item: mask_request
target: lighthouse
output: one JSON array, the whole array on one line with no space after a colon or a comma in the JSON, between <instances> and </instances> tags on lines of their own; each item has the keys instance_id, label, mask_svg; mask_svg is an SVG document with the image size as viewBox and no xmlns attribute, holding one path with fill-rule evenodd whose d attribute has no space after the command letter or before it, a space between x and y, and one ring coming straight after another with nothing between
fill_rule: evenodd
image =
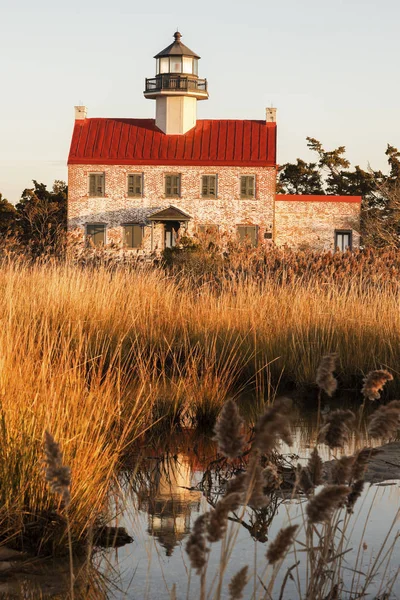
<instances>
[{"instance_id":1,"label":"lighthouse","mask_svg":"<svg viewBox=\"0 0 400 600\"><path fill-rule=\"evenodd\" d=\"M168 135L183 135L196 125L197 115L197 100L208 100L208 91L207 80L198 77L198 64L200 57L181 42L181 34L177 31L174 35L174 42L156 55L156 76L152 78L147 78L145 82L145 89L144 94L147 99L156 99L156 126L164 133Z\"/></svg>"}]
</instances>

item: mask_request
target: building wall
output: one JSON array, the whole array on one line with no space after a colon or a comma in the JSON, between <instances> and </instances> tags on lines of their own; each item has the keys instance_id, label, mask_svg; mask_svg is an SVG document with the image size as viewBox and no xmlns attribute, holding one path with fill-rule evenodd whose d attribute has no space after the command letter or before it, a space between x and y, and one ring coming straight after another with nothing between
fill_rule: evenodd
<instances>
[{"instance_id":1,"label":"building wall","mask_svg":"<svg viewBox=\"0 0 400 600\"><path fill-rule=\"evenodd\" d=\"M118 165L69 165L69 174L68 227L83 237L86 223L105 223L107 227L107 243L114 242L121 245L122 229L121 224L131 222L146 223L145 232L144 249L149 250L151 242L151 228L147 221L149 215L170 205L175 206L187 213L192 217L188 225L188 234L196 233L198 225L219 225L221 232L236 233L236 225L258 225L258 239L261 243L265 238L265 234L272 234L273 230L276 171L274 167L250 167L138 166L130 167ZM88 197L88 175L97 172L105 172L105 197ZM218 197L214 199L201 198L201 175L218 174ZM128 173L144 173L143 198L132 198L127 196L127 177ZM165 198L164 175L181 173L181 198ZM247 200L240 198L240 175L256 175L256 198ZM153 231L153 247L162 248L162 225L157 225Z\"/></svg>"},{"instance_id":2,"label":"building wall","mask_svg":"<svg viewBox=\"0 0 400 600\"><path fill-rule=\"evenodd\" d=\"M317 250L334 250L334 240L335 230L352 230L352 244L353 248L359 247L360 202L353 199L348 201L338 200L328 200L329 196L323 201L310 201L308 196L306 200L289 200L287 195L283 201L278 195L275 205L275 241L277 245L287 245L294 248L307 247Z\"/></svg>"}]
</instances>

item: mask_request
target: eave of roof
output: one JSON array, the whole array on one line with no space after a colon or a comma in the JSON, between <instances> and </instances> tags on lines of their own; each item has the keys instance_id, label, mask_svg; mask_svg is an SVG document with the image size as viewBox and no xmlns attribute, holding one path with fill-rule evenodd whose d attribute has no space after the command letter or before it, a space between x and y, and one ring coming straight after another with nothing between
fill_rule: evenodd
<instances>
[{"instance_id":1,"label":"eave of roof","mask_svg":"<svg viewBox=\"0 0 400 600\"><path fill-rule=\"evenodd\" d=\"M316 202L355 203L361 203L363 197L359 196L319 195L279 195L280 194L276 195L276 201L293 202Z\"/></svg>"}]
</instances>

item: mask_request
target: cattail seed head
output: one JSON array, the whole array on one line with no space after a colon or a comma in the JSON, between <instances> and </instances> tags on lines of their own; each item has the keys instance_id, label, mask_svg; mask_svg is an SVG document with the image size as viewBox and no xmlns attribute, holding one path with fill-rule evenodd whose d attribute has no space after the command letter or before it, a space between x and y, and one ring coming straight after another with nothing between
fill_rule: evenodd
<instances>
[{"instance_id":1,"label":"cattail seed head","mask_svg":"<svg viewBox=\"0 0 400 600\"><path fill-rule=\"evenodd\" d=\"M239 570L237 574L233 576L229 585L230 600L242 600L243 596L243 592L246 585L247 585L248 579L247 575L248 571L248 565Z\"/></svg>"},{"instance_id":2,"label":"cattail seed head","mask_svg":"<svg viewBox=\"0 0 400 600\"><path fill-rule=\"evenodd\" d=\"M236 403L231 399L226 401L217 420L214 431L215 435L214 440L217 442L219 451L225 456L231 459L238 457L244 451L245 442L245 438L243 434L244 421L240 415Z\"/></svg>"},{"instance_id":3,"label":"cattail seed head","mask_svg":"<svg viewBox=\"0 0 400 600\"><path fill-rule=\"evenodd\" d=\"M44 462L45 468L45 480L49 483L51 491L60 495L63 501L65 507L69 507L70 501L71 471L68 466L63 465L63 456L59 445L47 430L45 433L45 445L44 443L45 458Z\"/></svg>"},{"instance_id":4,"label":"cattail seed head","mask_svg":"<svg viewBox=\"0 0 400 600\"><path fill-rule=\"evenodd\" d=\"M343 505L350 490L349 486L339 485L327 485L317 494L310 499L306 507L307 516L310 523L316 523L325 522L330 520L335 510Z\"/></svg>"},{"instance_id":5,"label":"cattail seed head","mask_svg":"<svg viewBox=\"0 0 400 600\"><path fill-rule=\"evenodd\" d=\"M293 542L295 533L298 527L297 525L292 525L294 526L289 526L280 530L277 535L275 539L269 546L266 555L267 560L270 564L274 564L283 558L292 544Z\"/></svg>"},{"instance_id":6,"label":"cattail seed head","mask_svg":"<svg viewBox=\"0 0 400 600\"><path fill-rule=\"evenodd\" d=\"M337 353L333 353L323 356L317 369L316 378L316 382L319 388L324 391L327 395L331 397L337 388L337 380L334 378L333 373L335 369L338 356Z\"/></svg>"},{"instance_id":7,"label":"cattail seed head","mask_svg":"<svg viewBox=\"0 0 400 600\"><path fill-rule=\"evenodd\" d=\"M387 382L393 380L393 376L389 371L385 370L375 370L369 372L363 380L364 385L361 391L362 395L367 399L372 401L376 400L380 398L380 393Z\"/></svg>"}]
</instances>

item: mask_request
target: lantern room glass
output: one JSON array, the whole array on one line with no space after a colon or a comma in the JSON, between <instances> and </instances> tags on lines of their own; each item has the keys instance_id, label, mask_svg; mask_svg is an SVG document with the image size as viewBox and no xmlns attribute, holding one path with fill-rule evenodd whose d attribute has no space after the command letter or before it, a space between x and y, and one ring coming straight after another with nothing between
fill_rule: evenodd
<instances>
[{"instance_id":1,"label":"lantern room glass","mask_svg":"<svg viewBox=\"0 0 400 600\"><path fill-rule=\"evenodd\" d=\"M182 56L171 56L170 59L170 73L181 73L182 71Z\"/></svg>"},{"instance_id":2,"label":"lantern room glass","mask_svg":"<svg viewBox=\"0 0 400 600\"><path fill-rule=\"evenodd\" d=\"M193 58L191 57L187 57L183 56L183 73L189 74L193 74Z\"/></svg>"},{"instance_id":3,"label":"lantern room glass","mask_svg":"<svg viewBox=\"0 0 400 600\"><path fill-rule=\"evenodd\" d=\"M159 59L159 69L157 73L157 74L168 73L169 73L169 57L163 57Z\"/></svg>"},{"instance_id":4,"label":"lantern room glass","mask_svg":"<svg viewBox=\"0 0 400 600\"><path fill-rule=\"evenodd\" d=\"M156 74L180 73L197 76L198 74L198 59L196 58L185 56L169 56L156 59Z\"/></svg>"}]
</instances>

